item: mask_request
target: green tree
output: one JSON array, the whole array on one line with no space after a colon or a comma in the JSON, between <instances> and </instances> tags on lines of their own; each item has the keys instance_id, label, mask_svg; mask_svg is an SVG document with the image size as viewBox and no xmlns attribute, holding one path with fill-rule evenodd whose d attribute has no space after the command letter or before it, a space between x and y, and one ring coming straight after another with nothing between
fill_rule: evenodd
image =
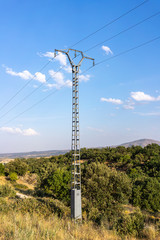
<instances>
[{"instance_id":1,"label":"green tree","mask_svg":"<svg viewBox=\"0 0 160 240\"><path fill-rule=\"evenodd\" d=\"M160 184L156 178L151 178L149 177L142 180L138 180L134 182L133 188L131 201L133 205L138 206L143 209L155 211L155 212L159 210L160 210Z\"/></svg>"},{"instance_id":2,"label":"green tree","mask_svg":"<svg viewBox=\"0 0 160 240\"><path fill-rule=\"evenodd\" d=\"M56 168L58 169L53 169L53 171L45 178L40 180L40 183L38 189L40 189L44 191L44 193L50 195L59 200L61 200L67 203L69 203L70 197L70 187L69 185L71 177L70 171L68 171L64 168Z\"/></svg>"},{"instance_id":3,"label":"green tree","mask_svg":"<svg viewBox=\"0 0 160 240\"><path fill-rule=\"evenodd\" d=\"M100 222L100 220L105 213L109 216L112 216L113 214L117 214L120 209L122 203L126 203L131 195L131 182L128 176L124 173L119 172L110 169L104 164L96 163L94 162L84 167L82 177L82 195L84 198L84 208L87 213L89 218L97 222Z\"/></svg>"}]
</instances>

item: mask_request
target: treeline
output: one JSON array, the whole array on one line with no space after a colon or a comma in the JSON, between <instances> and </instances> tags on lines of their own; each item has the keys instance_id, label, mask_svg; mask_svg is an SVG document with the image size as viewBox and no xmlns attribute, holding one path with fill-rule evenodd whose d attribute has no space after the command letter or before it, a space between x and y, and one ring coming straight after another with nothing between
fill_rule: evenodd
<instances>
[{"instance_id":1,"label":"treeline","mask_svg":"<svg viewBox=\"0 0 160 240\"><path fill-rule=\"evenodd\" d=\"M160 146L156 144L152 144L143 148L139 146L127 148L123 147L94 149L81 148L82 174L82 196L83 218L91 220L100 225L101 224L110 229L116 229L120 235L128 234L136 236L141 236L145 225L150 223L155 224L158 229L160 225L159 217L160 205ZM32 159L15 159L15 161L10 162L4 166L0 164L0 175L4 174L9 177L14 181L13 175L22 176L26 174L37 174L38 180L35 192L35 196L40 197L50 197L62 201L66 206L70 206L70 199L71 157L71 152L61 155L49 158ZM131 210L127 212L126 207L129 204L133 206Z\"/></svg>"}]
</instances>

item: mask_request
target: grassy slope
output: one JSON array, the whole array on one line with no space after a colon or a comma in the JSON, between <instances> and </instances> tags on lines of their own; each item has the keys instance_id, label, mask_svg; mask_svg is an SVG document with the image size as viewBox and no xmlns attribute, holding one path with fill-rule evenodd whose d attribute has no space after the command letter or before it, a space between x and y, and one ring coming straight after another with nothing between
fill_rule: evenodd
<instances>
[{"instance_id":1,"label":"grassy slope","mask_svg":"<svg viewBox=\"0 0 160 240\"><path fill-rule=\"evenodd\" d=\"M0 239L10 240L14 239L15 240L33 240L38 239L38 240L42 239L51 240L51 239L58 240L69 240L73 239L82 240L102 240L100 239L107 240L119 240L120 238L116 236L113 232L108 231L102 228L96 228L90 223L84 223L81 225L77 225L72 222L68 219L59 219L57 216L53 215L48 218L41 217L35 214L32 215L28 214L24 215L15 212L7 215L3 214L0 214Z\"/></svg>"}]
</instances>

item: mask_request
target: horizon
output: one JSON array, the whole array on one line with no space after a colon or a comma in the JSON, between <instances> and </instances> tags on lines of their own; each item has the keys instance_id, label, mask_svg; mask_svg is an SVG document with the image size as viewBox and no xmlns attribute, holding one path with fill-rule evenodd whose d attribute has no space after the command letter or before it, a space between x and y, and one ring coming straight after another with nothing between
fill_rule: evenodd
<instances>
[{"instance_id":1,"label":"horizon","mask_svg":"<svg viewBox=\"0 0 160 240\"><path fill-rule=\"evenodd\" d=\"M62 54L51 61L54 56L54 49L65 49L72 45L79 50L86 51L87 55L95 59L96 66L85 72L90 66L90 62L83 62L79 78L80 84L80 146L88 148L102 146L111 146L134 141L131 139L159 139L160 127L159 123L160 113L160 86L159 82L160 76L159 65L160 47L160 30L159 26L160 14L160 2L155 0L151 1L136 0L135 2L127 1L121 2L117 0L108 2L104 0L90 3L83 0L79 2L72 1L52 1L48 0L36 2L31 0L19 2L12 2L7 0L0 2L1 40L0 73L1 86L0 103L0 153L11 153L41 151L50 151L46 149L71 149L72 111L71 71L66 56ZM62 70L55 74L60 69Z\"/></svg>"},{"instance_id":2,"label":"horizon","mask_svg":"<svg viewBox=\"0 0 160 240\"><path fill-rule=\"evenodd\" d=\"M138 140L134 140L129 142L124 142L117 145L108 145L104 146L90 147L86 147L84 146L80 148L84 148L89 149L96 148L104 148L109 147L113 148L111 147L115 148L115 147L123 145L132 143L142 141L152 141L159 142L160 144L160 140L150 139L136 139ZM1 153L0 151L0 155L11 154L16 154L31 153L35 153L33 152L38 153L43 152L58 151L71 151L71 147L70 149L57 149L41 150L35 150L23 152L3 152Z\"/></svg>"}]
</instances>

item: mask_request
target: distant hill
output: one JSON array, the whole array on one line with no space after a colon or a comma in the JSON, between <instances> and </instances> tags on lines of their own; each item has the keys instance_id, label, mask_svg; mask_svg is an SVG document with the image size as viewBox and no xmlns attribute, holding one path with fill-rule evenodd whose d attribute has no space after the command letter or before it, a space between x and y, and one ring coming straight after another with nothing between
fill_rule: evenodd
<instances>
[{"instance_id":1,"label":"distant hill","mask_svg":"<svg viewBox=\"0 0 160 240\"><path fill-rule=\"evenodd\" d=\"M48 157L63 154L64 154L70 151L71 150L51 150L47 151L36 151L30 152L14 153L10 153L0 154L0 162L4 161L7 162L16 158L31 158ZM131 147L132 145L136 146L140 146L144 147L148 145L149 144L155 143L159 145L160 145L160 141L158 141L150 139L141 139L139 140L134 141L126 143L125 143L118 145L118 146ZM112 146L115 147L117 147L116 146Z\"/></svg>"},{"instance_id":2,"label":"distant hill","mask_svg":"<svg viewBox=\"0 0 160 240\"><path fill-rule=\"evenodd\" d=\"M151 139L139 139L141 140L131 141L133 142L124 143L118 146L130 147L133 146L139 146L144 147L150 144L154 143L160 145L160 141L158 141Z\"/></svg>"},{"instance_id":3,"label":"distant hill","mask_svg":"<svg viewBox=\"0 0 160 240\"><path fill-rule=\"evenodd\" d=\"M0 161L4 159L8 159L9 161L9 159L22 158L34 158L43 157L47 157L63 154L67 153L70 150L51 150L47 151L36 151L30 152L14 153L10 153L0 154Z\"/></svg>"}]
</instances>

